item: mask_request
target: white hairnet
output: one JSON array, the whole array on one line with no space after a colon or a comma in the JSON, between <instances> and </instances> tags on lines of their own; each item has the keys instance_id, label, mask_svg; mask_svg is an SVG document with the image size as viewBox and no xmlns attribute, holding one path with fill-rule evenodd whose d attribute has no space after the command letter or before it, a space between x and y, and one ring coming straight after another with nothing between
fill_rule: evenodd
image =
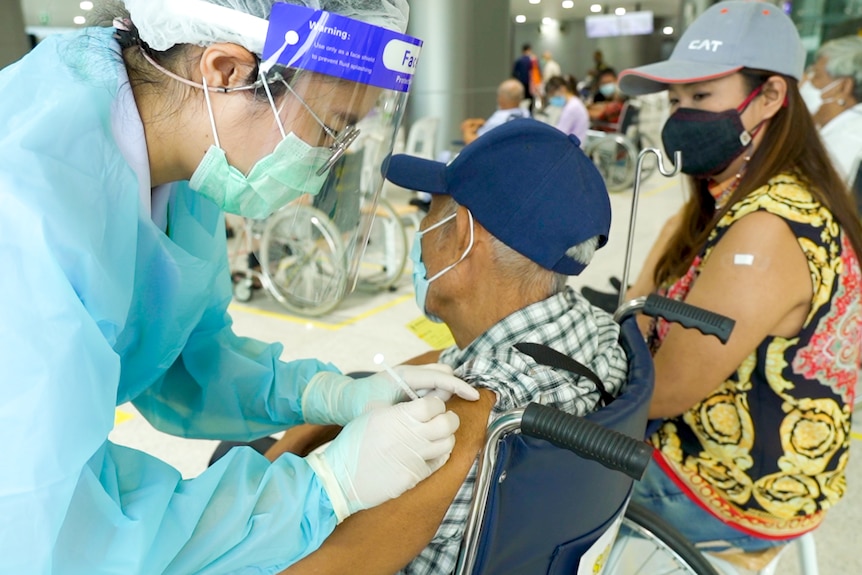
<instances>
[{"instance_id":1,"label":"white hairnet","mask_svg":"<svg viewBox=\"0 0 862 575\"><path fill-rule=\"evenodd\" d=\"M141 39L156 51L164 51L177 44L192 44L204 46L220 42L228 42L238 44L257 54L262 54L270 12L277 0L123 0L132 21L138 29ZM406 29L409 12L408 0L288 0L284 3L325 10L403 33Z\"/></svg>"}]
</instances>

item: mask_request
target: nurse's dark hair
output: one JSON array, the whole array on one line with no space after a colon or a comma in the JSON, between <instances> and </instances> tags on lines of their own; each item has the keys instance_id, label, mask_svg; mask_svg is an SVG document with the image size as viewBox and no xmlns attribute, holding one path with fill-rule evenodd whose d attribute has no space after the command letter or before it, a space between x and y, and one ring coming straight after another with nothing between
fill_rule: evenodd
<instances>
[{"instance_id":1,"label":"nurse's dark hair","mask_svg":"<svg viewBox=\"0 0 862 575\"><path fill-rule=\"evenodd\" d=\"M786 103L772 118L761 142L751 159L738 187L720 210L715 211L715 201L703 184L694 178L690 178L692 193L683 209L680 227L668 242L668 246L656 265L653 277L656 287L683 277L703 247L716 224L735 203L754 191L766 185L770 179L782 173L792 173L807 187L816 200L825 206L840 225L858 257L862 260L862 227L846 184L836 171L822 142L812 117L799 93L797 80L791 77L758 70L742 69L747 94L763 85L770 77L781 76L787 85Z\"/></svg>"},{"instance_id":2,"label":"nurse's dark hair","mask_svg":"<svg viewBox=\"0 0 862 575\"><path fill-rule=\"evenodd\" d=\"M194 46L189 44L178 44L164 51L153 50L139 37L137 29L124 5L116 0L103 1L95 10L91 19L97 26L112 27L115 19L119 18L128 22L129 30L121 41L122 55L132 87L149 86L164 93L168 104L168 109L174 109L172 103L180 102L191 95L194 89L171 79L151 65L143 56L141 49L162 66L174 73L185 78L190 78L191 72L200 62ZM282 82L271 82L269 86L273 97L278 98L288 90ZM242 91L263 103L267 102L266 92L261 88L253 90ZM260 58L255 55L258 64L246 79L247 84L252 84L258 80ZM295 70L281 68L280 73L286 82L292 82Z\"/></svg>"}]
</instances>

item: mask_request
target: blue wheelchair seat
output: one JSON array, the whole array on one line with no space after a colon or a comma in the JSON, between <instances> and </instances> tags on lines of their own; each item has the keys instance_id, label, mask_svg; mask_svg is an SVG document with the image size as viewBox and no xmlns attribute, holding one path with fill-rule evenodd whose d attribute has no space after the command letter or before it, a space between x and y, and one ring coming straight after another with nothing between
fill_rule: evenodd
<instances>
[{"instance_id":1,"label":"blue wheelchair seat","mask_svg":"<svg viewBox=\"0 0 862 575\"><path fill-rule=\"evenodd\" d=\"M509 574L575 574L581 557L624 511L634 481L623 473L611 470L596 462L585 459L543 440L512 432L501 440L492 476L491 486L482 521L472 574L492 575ZM626 385L619 396L607 406L586 416L588 420L637 439L644 438L650 399L653 391L654 373L651 355L634 319L630 317L621 324L620 341L628 357L629 365Z\"/></svg>"}]
</instances>

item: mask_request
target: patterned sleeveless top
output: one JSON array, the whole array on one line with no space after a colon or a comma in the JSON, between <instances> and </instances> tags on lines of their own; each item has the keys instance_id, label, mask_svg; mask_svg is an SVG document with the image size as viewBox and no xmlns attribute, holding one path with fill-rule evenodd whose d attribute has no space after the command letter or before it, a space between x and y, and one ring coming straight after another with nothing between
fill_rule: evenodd
<instances>
[{"instance_id":1,"label":"patterned sleeveless top","mask_svg":"<svg viewBox=\"0 0 862 575\"><path fill-rule=\"evenodd\" d=\"M755 211L766 211L781 218L789 225L806 257L813 286L811 310L797 338L767 337L722 385L683 415L665 421L649 440L663 455L657 459L665 471L691 498L720 519L751 535L778 540L800 535L819 525L828 509L842 497L846 488L844 473L849 453L851 417L860 360L860 338L862 334L862 292L859 263L851 245L832 215L795 177L784 173L733 206L721 219L686 275L662 290L666 296L683 301L711 252L734 222ZM649 338L655 351L670 329L663 319L654 322Z\"/></svg>"}]
</instances>

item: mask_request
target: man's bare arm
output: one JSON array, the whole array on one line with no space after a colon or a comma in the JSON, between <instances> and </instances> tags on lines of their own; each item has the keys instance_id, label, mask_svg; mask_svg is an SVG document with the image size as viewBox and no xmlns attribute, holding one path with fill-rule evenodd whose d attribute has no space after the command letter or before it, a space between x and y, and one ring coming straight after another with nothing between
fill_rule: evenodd
<instances>
[{"instance_id":1,"label":"man's bare arm","mask_svg":"<svg viewBox=\"0 0 862 575\"><path fill-rule=\"evenodd\" d=\"M300 424L286 430L283 435L265 454L270 461L274 461L280 455L287 452L303 457L321 445L334 439L340 431L341 426L329 425ZM402 365L423 365L437 362L442 350L432 350L405 361Z\"/></svg>"},{"instance_id":2,"label":"man's bare arm","mask_svg":"<svg viewBox=\"0 0 862 575\"><path fill-rule=\"evenodd\" d=\"M284 571L280 575L386 575L395 573L421 552L432 539L448 508L468 473L483 443L490 412L496 400L495 393L480 389L480 399L473 403L455 397L448 402L449 408L460 416L461 425L456 434L456 444L450 459L440 470L400 497L374 508L356 514L344 520L316 552Z\"/></svg>"}]
</instances>

